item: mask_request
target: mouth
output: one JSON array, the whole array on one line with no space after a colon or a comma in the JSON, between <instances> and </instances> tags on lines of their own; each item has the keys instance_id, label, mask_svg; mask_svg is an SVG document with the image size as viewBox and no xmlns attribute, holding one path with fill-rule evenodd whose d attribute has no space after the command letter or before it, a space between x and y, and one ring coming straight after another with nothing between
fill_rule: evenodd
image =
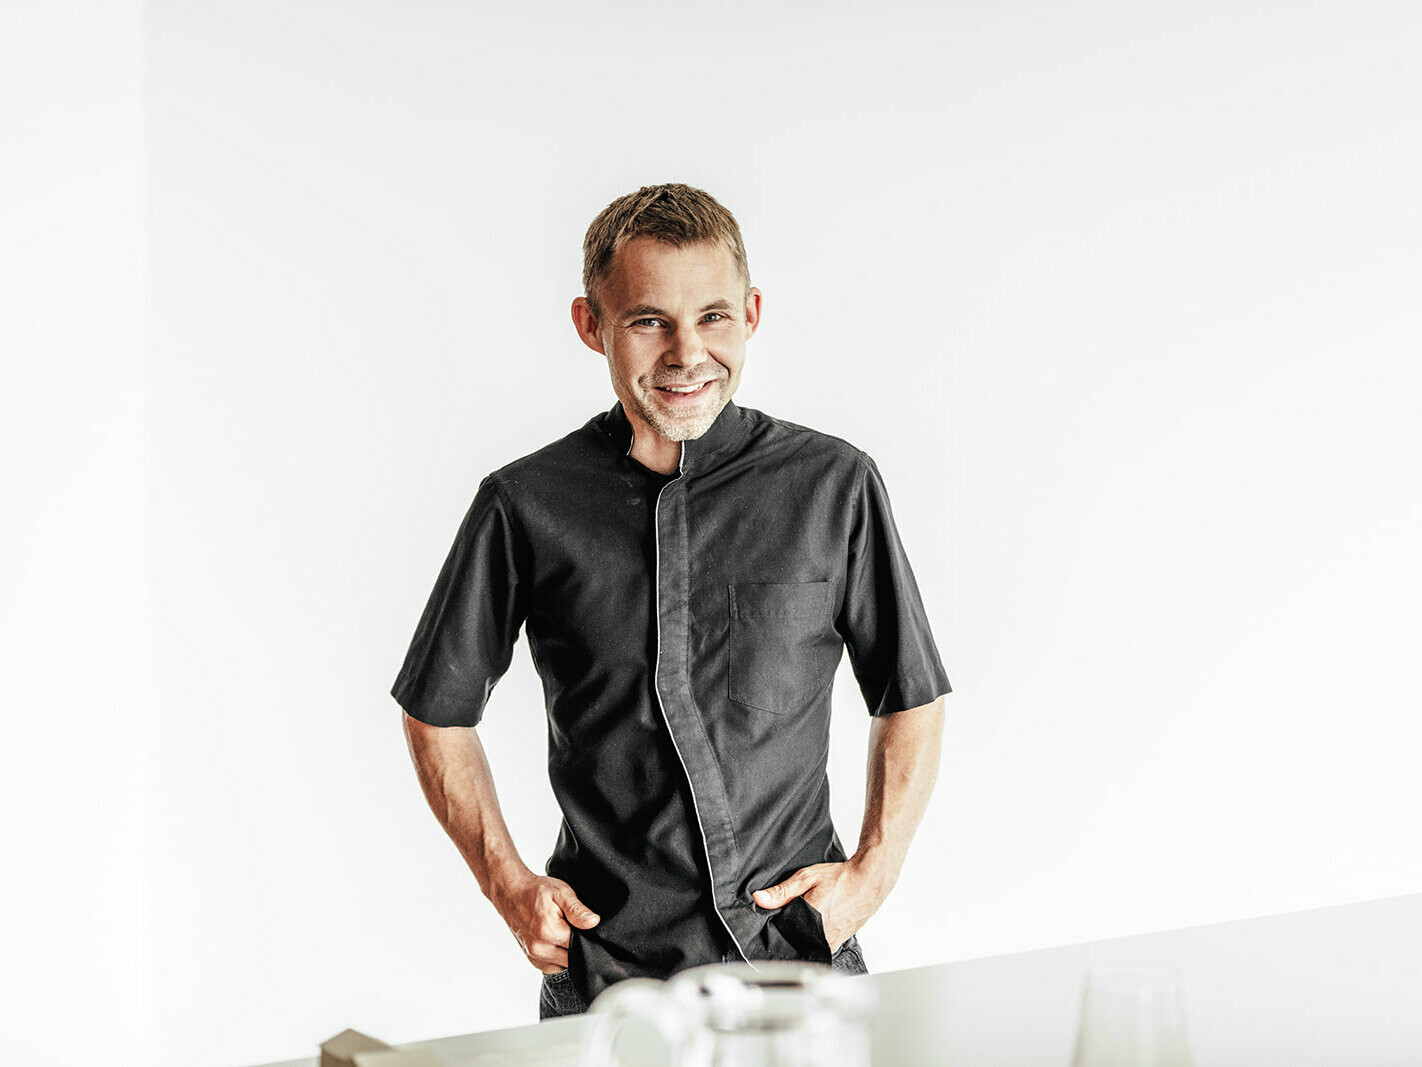
<instances>
[{"instance_id":1,"label":"mouth","mask_svg":"<svg viewBox=\"0 0 1422 1067\"><path fill-rule=\"evenodd\" d=\"M654 391L665 401L673 405L681 405L691 403L699 400L710 392L717 379L711 379L704 382L678 386L660 386L654 387Z\"/></svg>"}]
</instances>

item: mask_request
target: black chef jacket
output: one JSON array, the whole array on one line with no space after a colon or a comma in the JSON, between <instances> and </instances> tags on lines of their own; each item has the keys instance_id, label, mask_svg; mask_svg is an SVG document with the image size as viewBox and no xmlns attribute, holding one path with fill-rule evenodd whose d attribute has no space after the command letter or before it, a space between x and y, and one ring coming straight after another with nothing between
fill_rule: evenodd
<instances>
[{"instance_id":1,"label":"black chef jacket","mask_svg":"<svg viewBox=\"0 0 1422 1067\"><path fill-rule=\"evenodd\" d=\"M546 699L549 776L564 819L546 872L567 882L602 921L593 930L572 930L569 977L588 1003L611 983L633 976L662 977L736 952L746 960L831 958L820 914L800 897L779 909L761 909L750 896L804 866L847 859L831 821L826 769L832 681L845 646L870 714L883 715L929 703L950 689L877 467L869 456L840 439L728 402L704 436L682 443L679 471L661 476L631 458L632 429L619 402L577 431L485 477L459 529L391 693L412 718L437 726L475 726L524 626Z\"/></svg>"}]
</instances>

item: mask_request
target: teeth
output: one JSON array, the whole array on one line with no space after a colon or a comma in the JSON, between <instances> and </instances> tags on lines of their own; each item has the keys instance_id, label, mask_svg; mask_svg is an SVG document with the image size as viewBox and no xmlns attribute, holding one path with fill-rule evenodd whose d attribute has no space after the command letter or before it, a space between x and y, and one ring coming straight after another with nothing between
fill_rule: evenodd
<instances>
[{"instance_id":1,"label":"teeth","mask_svg":"<svg viewBox=\"0 0 1422 1067\"><path fill-rule=\"evenodd\" d=\"M698 390L705 383L701 383L693 386L671 387L662 387L670 391L680 393L687 393Z\"/></svg>"}]
</instances>

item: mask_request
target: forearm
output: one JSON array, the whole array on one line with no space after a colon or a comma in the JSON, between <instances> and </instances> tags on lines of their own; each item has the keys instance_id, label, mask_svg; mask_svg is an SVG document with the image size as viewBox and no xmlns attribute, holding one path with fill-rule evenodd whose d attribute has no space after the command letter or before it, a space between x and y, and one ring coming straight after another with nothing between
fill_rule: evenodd
<instances>
[{"instance_id":1,"label":"forearm","mask_svg":"<svg viewBox=\"0 0 1422 1067\"><path fill-rule=\"evenodd\" d=\"M429 727L405 714L404 729L419 781L431 808L472 871L483 893L498 907L504 888L533 875L519 856L501 812L489 763L474 727Z\"/></svg>"},{"instance_id":2,"label":"forearm","mask_svg":"<svg viewBox=\"0 0 1422 1067\"><path fill-rule=\"evenodd\" d=\"M913 836L923 816L936 780L941 753L945 698L941 696L929 704L873 719L871 725L866 780L866 800L858 847L851 861L875 882L882 899L896 882Z\"/></svg>"}]
</instances>

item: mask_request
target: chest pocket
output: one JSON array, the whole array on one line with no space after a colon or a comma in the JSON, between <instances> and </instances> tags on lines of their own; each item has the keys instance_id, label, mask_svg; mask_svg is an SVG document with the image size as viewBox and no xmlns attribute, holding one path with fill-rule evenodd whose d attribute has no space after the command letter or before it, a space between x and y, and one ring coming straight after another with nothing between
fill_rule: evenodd
<instances>
[{"instance_id":1,"label":"chest pocket","mask_svg":"<svg viewBox=\"0 0 1422 1067\"><path fill-rule=\"evenodd\" d=\"M820 691L829 654L826 643L829 620L831 583L741 583L729 585L730 624L728 698L758 710L780 713L793 711Z\"/></svg>"}]
</instances>

